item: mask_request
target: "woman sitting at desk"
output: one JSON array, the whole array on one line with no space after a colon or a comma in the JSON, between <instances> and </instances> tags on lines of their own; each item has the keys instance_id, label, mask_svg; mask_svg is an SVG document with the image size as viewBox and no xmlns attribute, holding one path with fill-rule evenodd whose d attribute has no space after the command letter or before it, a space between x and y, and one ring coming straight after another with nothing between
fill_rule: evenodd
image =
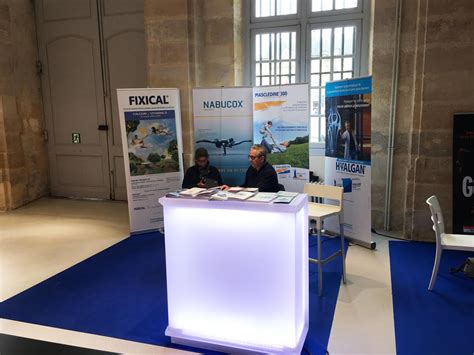
<instances>
[{"instance_id":1,"label":"woman sitting at desk","mask_svg":"<svg viewBox=\"0 0 474 355\"><path fill-rule=\"evenodd\" d=\"M189 168L186 172L183 180L182 187L185 188L199 187L203 188L207 187L207 188L219 186L223 184L222 179L219 171L216 167L209 165L209 156L207 150L204 148L198 148L195 152L195 165Z\"/></svg>"}]
</instances>

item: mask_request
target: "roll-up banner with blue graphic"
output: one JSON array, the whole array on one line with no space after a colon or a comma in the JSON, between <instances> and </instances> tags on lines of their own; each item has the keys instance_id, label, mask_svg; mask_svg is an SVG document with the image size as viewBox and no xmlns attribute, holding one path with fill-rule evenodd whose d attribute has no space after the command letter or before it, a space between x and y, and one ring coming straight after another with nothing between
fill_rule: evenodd
<instances>
[{"instance_id":1,"label":"roll-up banner with blue graphic","mask_svg":"<svg viewBox=\"0 0 474 355\"><path fill-rule=\"evenodd\" d=\"M182 140L179 89L170 89L139 88L135 89L117 89L124 159L131 233L153 230L161 230L163 226L163 211L158 199L167 193L180 188L183 177L182 146Z\"/></svg>"},{"instance_id":2,"label":"roll-up banner with blue graphic","mask_svg":"<svg viewBox=\"0 0 474 355\"><path fill-rule=\"evenodd\" d=\"M325 184L330 185L335 185L344 187L344 232L346 236L367 243L371 243L371 105L372 77L364 77L326 83L325 115L326 119L325 174ZM326 229L337 232L338 228L337 219L333 218L324 223Z\"/></svg>"},{"instance_id":3,"label":"roll-up banner with blue graphic","mask_svg":"<svg viewBox=\"0 0 474 355\"><path fill-rule=\"evenodd\" d=\"M248 153L252 143L252 87L235 87L233 88L197 88L193 90L194 135L196 148L201 147L206 148L209 153L209 163L219 169L224 183L230 186L236 186L244 183L245 175L249 165L248 158Z\"/></svg>"},{"instance_id":4,"label":"roll-up banner with blue graphic","mask_svg":"<svg viewBox=\"0 0 474 355\"><path fill-rule=\"evenodd\" d=\"M253 142L264 146L268 150L267 160L277 171L279 183L284 185L287 191L303 192L305 183L309 182L309 91L308 84L289 85L258 87L253 88Z\"/></svg>"}]
</instances>

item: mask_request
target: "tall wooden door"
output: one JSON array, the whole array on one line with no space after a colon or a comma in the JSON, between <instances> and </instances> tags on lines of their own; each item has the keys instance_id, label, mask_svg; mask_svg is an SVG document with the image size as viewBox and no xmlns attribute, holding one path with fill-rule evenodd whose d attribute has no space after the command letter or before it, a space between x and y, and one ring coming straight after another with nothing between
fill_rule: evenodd
<instances>
[{"instance_id":1,"label":"tall wooden door","mask_svg":"<svg viewBox=\"0 0 474 355\"><path fill-rule=\"evenodd\" d=\"M110 127L108 134L109 159L111 170L111 180L114 198L120 200L126 200L127 196L119 116L116 89L121 88L146 87L147 83L143 7L143 0L138 1L122 0L109 0L102 2L100 9L102 21L102 30L104 67L106 107L106 117Z\"/></svg>"},{"instance_id":2,"label":"tall wooden door","mask_svg":"<svg viewBox=\"0 0 474 355\"><path fill-rule=\"evenodd\" d=\"M126 199L124 171L121 150L120 128L116 106L115 87L146 87L145 51L143 17L143 0L37 0L35 4L36 10L39 53L42 66L42 86L45 117L48 134L48 149L50 168L51 191L54 196L111 199ZM135 50L136 58L132 60L131 46Z\"/></svg>"}]
</instances>

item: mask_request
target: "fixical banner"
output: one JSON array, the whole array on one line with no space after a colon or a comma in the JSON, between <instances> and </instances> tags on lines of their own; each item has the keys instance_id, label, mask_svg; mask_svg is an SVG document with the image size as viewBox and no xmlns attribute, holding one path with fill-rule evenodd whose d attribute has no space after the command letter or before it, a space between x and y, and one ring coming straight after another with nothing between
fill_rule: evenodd
<instances>
[{"instance_id":1,"label":"fixical banner","mask_svg":"<svg viewBox=\"0 0 474 355\"><path fill-rule=\"evenodd\" d=\"M145 89L117 89L118 103L119 108L127 187L130 227L132 233L153 230L161 230L163 226L163 209L157 200L168 192L180 188L183 175L180 106L179 89Z\"/></svg>"}]
</instances>

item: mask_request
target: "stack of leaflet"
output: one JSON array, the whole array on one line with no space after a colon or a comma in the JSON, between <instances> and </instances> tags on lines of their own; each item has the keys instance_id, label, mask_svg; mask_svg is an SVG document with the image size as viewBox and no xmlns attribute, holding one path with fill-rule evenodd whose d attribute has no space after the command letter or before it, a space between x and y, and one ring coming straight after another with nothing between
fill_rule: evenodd
<instances>
[{"instance_id":1,"label":"stack of leaflet","mask_svg":"<svg viewBox=\"0 0 474 355\"><path fill-rule=\"evenodd\" d=\"M288 204L291 203L293 199L297 196L298 196L298 193L296 192L283 191L279 191L275 200L273 200L273 204L274 203Z\"/></svg>"},{"instance_id":2,"label":"stack of leaflet","mask_svg":"<svg viewBox=\"0 0 474 355\"><path fill-rule=\"evenodd\" d=\"M165 196L168 198L179 198L181 197L180 192L182 190L176 190L178 191L174 191L168 192Z\"/></svg>"},{"instance_id":3,"label":"stack of leaflet","mask_svg":"<svg viewBox=\"0 0 474 355\"><path fill-rule=\"evenodd\" d=\"M247 201L252 202L259 202L268 203L272 201L277 198L277 193L260 192L258 193L257 193L253 196L247 199Z\"/></svg>"},{"instance_id":4,"label":"stack of leaflet","mask_svg":"<svg viewBox=\"0 0 474 355\"><path fill-rule=\"evenodd\" d=\"M180 197L193 198L197 198L195 197L202 198L207 198L215 193L220 190L217 188L212 188L208 189L196 187L188 189L184 190L183 190L179 192Z\"/></svg>"},{"instance_id":5,"label":"stack of leaflet","mask_svg":"<svg viewBox=\"0 0 474 355\"><path fill-rule=\"evenodd\" d=\"M230 199L241 200L246 200L250 198L256 194L255 192L247 191L243 191L243 190L236 192L230 192L230 190L228 191L224 191L218 192L214 194L209 197L209 200L226 200Z\"/></svg>"},{"instance_id":6,"label":"stack of leaflet","mask_svg":"<svg viewBox=\"0 0 474 355\"><path fill-rule=\"evenodd\" d=\"M258 192L258 188L248 187L247 188L241 187L233 187L229 188L228 192L234 192L232 193L244 191L245 192L254 192L254 193Z\"/></svg>"}]
</instances>

